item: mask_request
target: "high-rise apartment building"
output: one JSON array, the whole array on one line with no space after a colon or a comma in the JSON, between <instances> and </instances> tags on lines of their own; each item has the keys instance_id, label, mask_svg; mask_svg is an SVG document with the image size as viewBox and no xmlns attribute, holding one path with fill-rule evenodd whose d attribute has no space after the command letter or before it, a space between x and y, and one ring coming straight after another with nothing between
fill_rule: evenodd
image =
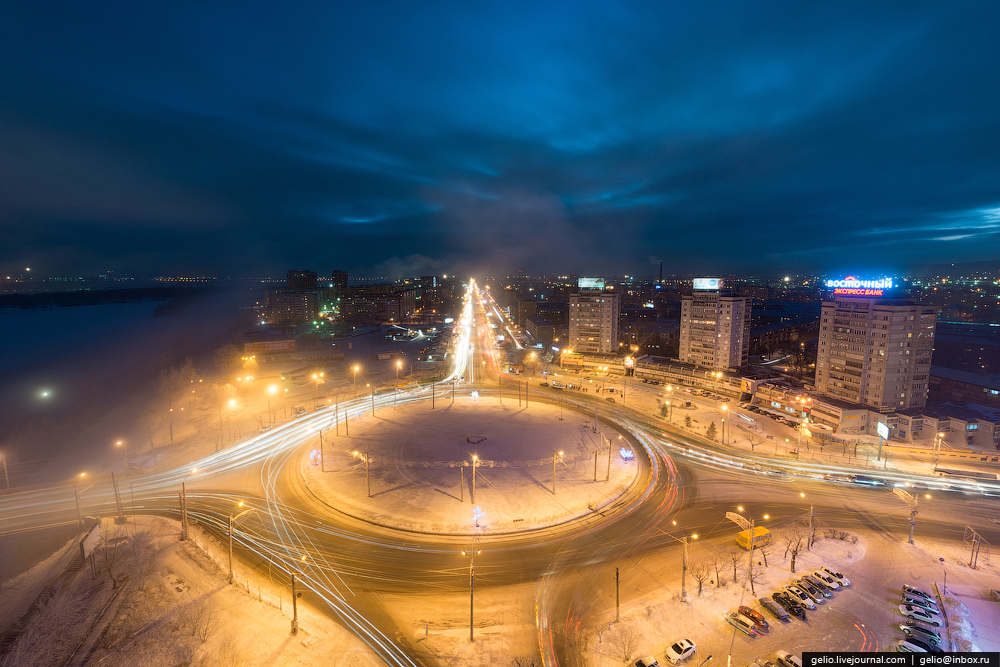
<instances>
[{"instance_id":1,"label":"high-rise apartment building","mask_svg":"<svg viewBox=\"0 0 1000 667\"><path fill-rule=\"evenodd\" d=\"M738 368L747 365L749 354L749 331L751 311L750 298L734 296L731 291L724 289L722 279L694 279L692 295L682 296L679 353L680 361L705 368L720 369Z\"/></svg>"},{"instance_id":2,"label":"high-rise apartment building","mask_svg":"<svg viewBox=\"0 0 1000 667\"><path fill-rule=\"evenodd\" d=\"M878 280L879 287L871 288L852 278L842 281L827 281L834 291L830 298L824 300L821 313L815 383L818 391L830 396L865 405L886 412L926 405L936 322L936 308L916 304L911 300L887 298L883 296L891 287L891 279Z\"/></svg>"},{"instance_id":3,"label":"high-rise apartment building","mask_svg":"<svg viewBox=\"0 0 1000 667\"><path fill-rule=\"evenodd\" d=\"M618 350L618 325L620 306L620 295L613 291L604 291L603 280L587 279L579 279L579 290L570 294L569 309L569 348L575 352L597 354L616 354Z\"/></svg>"}]
</instances>

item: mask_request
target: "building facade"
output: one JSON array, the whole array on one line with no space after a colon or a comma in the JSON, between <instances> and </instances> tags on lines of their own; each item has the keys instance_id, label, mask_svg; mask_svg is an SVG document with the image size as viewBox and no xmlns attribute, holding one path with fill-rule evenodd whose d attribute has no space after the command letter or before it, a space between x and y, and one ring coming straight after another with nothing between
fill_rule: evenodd
<instances>
[{"instance_id":1,"label":"building facade","mask_svg":"<svg viewBox=\"0 0 1000 667\"><path fill-rule=\"evenodd\" d=\"M715 279L695 279L693 294L682 296L679 348L679 361L700 367L718 369L733 369L746 366L749 355L749 332L751 313L750 298L734 296L722 287L722 281Z\"/></svg>"},{"instance_id":2,"label":"building facade","mask_svg":"<svg viewBox=\"0 0 1000 667\"><path fill-rule=\"evenodd\" d=\"M619 350L619 341L618 326L620 307L620 295L616 292L599 289L580 288L578 291L570 294L569 313L569 348L577 352L588 354L616 354Z\"/></svg>"},{"instance_id":3,"label":"building facade","mask_svg":"<svg viewBox=\"0 0 1000 667\"><path fill-rule=\"evenodd\" d=\"M887 412L925 406L927 402L931 356L934 343L936 312L934 307L921 306L904 299L833 294L832 298L823 302L820 321L815 386L820 393L871 407L882 412Z\"/></svg>"}]
</instances>

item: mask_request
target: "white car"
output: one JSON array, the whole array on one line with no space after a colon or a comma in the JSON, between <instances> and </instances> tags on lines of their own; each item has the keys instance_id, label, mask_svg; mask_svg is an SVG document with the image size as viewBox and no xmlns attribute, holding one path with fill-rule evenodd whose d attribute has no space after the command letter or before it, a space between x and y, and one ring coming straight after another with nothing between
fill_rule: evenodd
<instances>
[{"instance_id":1,"label":"white car","mask_svg":"<svg viewBox=\"0 0 1000 667\"><path fill-rule=\"evenodd\" d=\"M940 611L935 601L928 600L918 596L911 596L904 593L901 599L901 603L922 608L934 614L940 614Z\"/></svg>"},{"instance_id":2,"label":"white car","mask_svg":"<svg viewBox=\"0 0 1000 667\"><path fill-rule=\"evenodd\" d=\"M821 567L819 570L835 578L839 582L842 587L847 587L852 585L849 579L839 572L831 569L827 567Z\"/></svg>"},{"instance_id":3,"label":"white car","mask_svg":"<svg viewBox=\"0 0 1000 667\"><path fill-rule=\"evenodd\" d=\"M635 662L635 667L658 667L658 661L652 656L648 656L643 658L642 658Z\"/></svg>"},{"instance_id":4,"label":"white car","mask_svg":"<svg viewBox=\"0 0 1000 667\"><path fill-rule=\"evenodd\" d=\"M666 648L665 655L666 659L672 663L677 664L694 654L696 650L696 646L692 640L688 639L680 639Z\"/></svg>"},{"instance_id":5,"label":"white car","mask_svg":"<svg viewBox=\"0 0 1000 667\"><path fill-rule=\"evenodd\" d=\"M800 658L785 651L776 651L776 658L780 666L784 667L803 667Z\"/></svg>"},{"instance_id":6,"label":"white car","mask_svg":"<svg viewBox=\"0 0 1000 667\"><path fill-rule=\"evenodd\" d=\"M785 587L783 590L791 596L793 600L799 601L800 604L807 609L812 610L816 610L816 605L811 596L810 596L803 590L797 586L790 585Z\"/></svg>"},{"instance_id":7,"label":"white car","mask_svg":"<svg viewBox=\"0 0 1000 667\"><path fill-rule=\"evenodd\" d=\"M822 570L815 570L812 575L825 583L830 587L835 590L840 587L840 582L838 578Z\"/></svg>"},{"instance_id":8,"label":"white car","mask_svg":"<svg viewBox=\"0 0 1000 667\"><path fill-rule=\"evenodd\" d=\"M899 628L908 635L912 635L925 643L936 647L942 643L942 637L936 632L921 626L913 622L904 622L899 624Z\"/></svg>"},{"instance_id":9,"label":"white car","mask_svg":"<svg viewBox=\"0 0 1000 667\"><path fill-rule=\"evenodd\" d=\"M758 634L753 622L743 616L737 612L731 612L723 616L727 622L738 630L751 637L756 637Z\"/></svg>"},{"instance_id":10,"label":"white car","mask_svg":"<svg viewBox=\"0 0 1000 667\"><path fill-rule=\"evenodd\" d=\"M911 605L900 604L899 607L901 613L905 616L921 622L925 623L934 627L940 627L942 624L940 619L937 615L932 613L925 609Z\"/></svg>"}]
</instances>

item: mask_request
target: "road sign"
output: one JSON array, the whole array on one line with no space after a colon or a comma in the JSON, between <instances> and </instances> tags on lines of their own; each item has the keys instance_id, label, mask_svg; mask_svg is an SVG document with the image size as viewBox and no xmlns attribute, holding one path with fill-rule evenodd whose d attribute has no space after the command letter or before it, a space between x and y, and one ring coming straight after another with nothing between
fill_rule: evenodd
<instances>
[{"instance_id":1,"label":"road sign","mask_svg":"<svg viewBox=\"0 0 1000 667\"><path fill-rule=\"evenodd\" d=\"M738 525L743 530L749 530L750 526L749 522L746 518L739 514L731 512L726 512L726 518L732 521Z\"/></svg>"}]
</instances>

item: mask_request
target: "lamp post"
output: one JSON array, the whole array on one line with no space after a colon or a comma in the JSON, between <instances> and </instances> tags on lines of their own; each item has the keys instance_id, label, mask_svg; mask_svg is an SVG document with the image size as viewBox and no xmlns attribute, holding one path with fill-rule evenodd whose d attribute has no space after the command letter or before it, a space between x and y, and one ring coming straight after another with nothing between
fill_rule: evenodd
<instances>
[{"instance_id":1,"label":"lamp post","mask_svg":"<svg viewBox=\"0 0 1000 667\"><path fill-rule=\"evenodd\" d=\"M553 488L552 492L554 496L556 493L556 468L557 454L560 458L563 454L563 451L552 451L553 467Z\"/></svg>"},{"instance_id":2,"label":"lamp post","mask_svg":"<svg viewBox=\"0 0 1000 667\"><path fill-rule=\"evenodd\" d=\"M318 401L318 385L326 381L323 379L324 373L322 372L319 373L313 373L312 378L314 385L314 410L316 409Z\"/></svg>"},{"instance_id":3,"label":"lamp post","mask_svg":"<svg viewBox=\"0 0 1000 667\"><path fill-rule=\"evenodd\" d=\"M129 462L129 458L127 448L127 443L123 440L118 440L114 445L123 447L124 453L125 471L127 477L130 477Z\"/></svg>"},{"instance_id":4,"label":"lamp post","mask_svg":"<svg viewBox=\"0 0 1000 667\"><path fill-rule=\"evenodd\" d=\"M726 436L726 420L725 416L728 411L728 407L724 403L721 407L723 416L721 421L722 423L722 438L724 446L728 444Z\"/></svg>"},{"instance_id":5,"label":"lamp post","mask_svg":"<svg viewBox=\"0 0 1000 667\"><path fill-rule=\"evenodd\" d=\"M473 454L472 459L472 464L471 497L470 495L471 504L475 504L476 475L476 470L478 463L478 456Z\"/></svg>"},{"instance_id":6,"label":"lamp post","mask_svg":"<svg viewBox=\"0 0 1000 667\"><path fill-rule=\"evenodd\" d=\"M673 402L672 397L673 393L673 389L672 385L668 385L667 388L668 396L668 400L666 401L668 408L668 422L672 423L672 410Z\"/></svg>"},{"instance_id":7,"label":"lamp post","mask_svg":"<svg viewBox=\"0 0 1000 667\"><path fill-rule=\"evenodd\" d=\"M230 584L234 583L233 566L233 534L235 522L248 513L253 513L257 510L250 508L239 513L234 516L231 512L229 516L229 530L228 534L229 538L229 552L228 556L229 574L229 582ZM241 507L245 504L241 500L236 507Z\"/></svg>"},{"instance_id":8,"label":"lamp post","mask_svg":"<svg viewBox=\"0 0 1000 667\"><path fill-rule=\"evenodd\" d=\"M85 477L86 473L82 471L77 477L74 483L74 493L76 504L77 511L78 515L78 526L81 531L83 527L82 514L79 495L78 488L78 482Z\"/></svg>"},{"instance_id":9,"label":"lamp post","mask_svg":"<svg viewBox=\"0 0 1000 667\"><path fill-rule=\"evenodd\" d=\"M6 489L9 490L10 488L9 479L5 455L2 453L0 453L0 462L3 466L5 479Z\"/></svg>"},{"instance_id":10,"label":"lamp post","mask_svg":"<svg viewBox=\"0 0 1000 667\"><path fill-rule=\"evenodd\" d=\"M398 384L399 375L399 372L403 363L399 360L397 360L395 366L396 376L396 380Z\"/></svg>"},{"instance_id":11,"label":"lamp post","mask_svg":"<svg viewBox=\"0 0 1000 667\"><path fill-rule=\"evenodd\" d=\"M945 432L938 432L935 439L934 453L933 464L936 469L939 460L942 442L945 436Z\"/></svg>"},{"instance_id":12,"label":"lamp post","mask_svg":"<svg viewBox=\"0 0 1000 667\"><path fill-rule=\"evenodd\" d=\"M470 631L469 638L470 642L474 642L474 562L475 556L481 553L481 550L477 550L473 549L468 552L462 550L461 554L469 559L470 563L469 569L470 581Z\"/></svg>"},{"instance_id":13,"label":"lamp post","mask_svg":"<svg viewBox=\"0 0 1000 667\"><path fill-rule=\"evenodd\" d=\"M269 423L273 423L274 419L273 414L271 410L271 395L276 393L279 388L275 385L269 385L267 392L267 399L268 411Z\"/></svg>"},{"instance_id":14,"label":"lamp post","mask_svg":"<svg viewBox=\"0 0 1000 667\"><path fill-rule=\"evenodd\" d=\"M682 556L682 579L681 602L688 602L686 586L686 575L688 567L688 548L689 544L688 540L694 540L698 539L698 534L694 533L689 536L684 536L680 538L676 537L669 532L660 530L662 533L672 539L681 543L683 547ZM677 526L676 521L672 521L672 525Z\"/></svg>"},{"instance_id":15,"label":"lamp post","mask_svg":"<svg viewBox=\"0 0 1000 667\"><path fill-rule=\"evenodd\" d=\"M356 398L357 377L357 374L360 368L358 365L354 365L352 369L353 371L353 394Z\"/></svg>"}]
</instances>

